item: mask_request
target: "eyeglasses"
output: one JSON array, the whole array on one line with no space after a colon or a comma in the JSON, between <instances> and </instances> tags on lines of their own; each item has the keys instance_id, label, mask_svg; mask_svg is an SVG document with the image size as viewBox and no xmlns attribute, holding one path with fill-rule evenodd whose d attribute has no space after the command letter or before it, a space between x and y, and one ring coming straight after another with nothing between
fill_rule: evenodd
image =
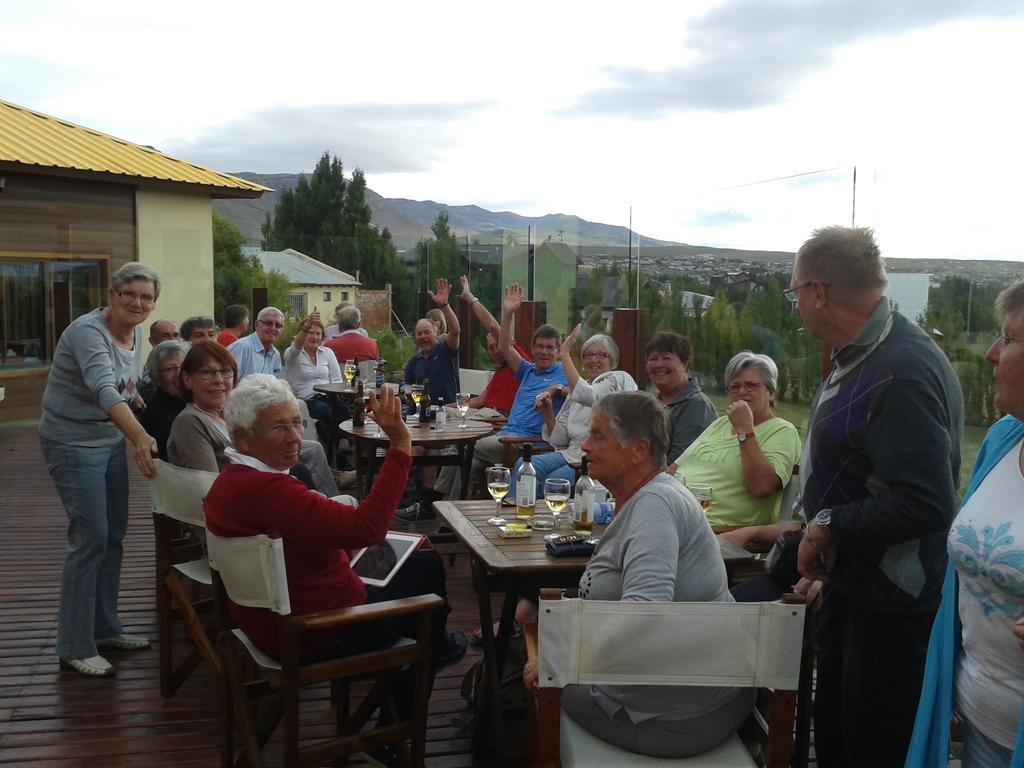
<instances>
[{"instance_id":1,"label":"eyeglasses","mask_svg":"<svg viewBox=\"0 0 1024 768\"><path fill-rule=\"evenodd\" d=\"M590 351L583 353L582 358L585 359L606 359L610 357L608 353L599 351L589 352Z\"/></svg>"},{"instance_id":2,"label":"eyeglasses","mask_svg":"<svg viewBox=\"0 0 1024 768\"><path fill-rule=\"evenodd\" d=\"M1001 330L999 334L995 338L993 343L999 343L1004 347L1014 342L1022 342L1024 339L1010 336L1005 330Z\"/></svg>"},{"instance_id":3,"label":"eyeglasses","mask_svg":"<svg viewBox=\"0 0 1024 768\"><path fill-rule=\"evenodd\" d=\"M218 373L225 380L229 380L234 378L234 369L227 367L218 369L210 368L203 368L196 371L195 376L199 379L205 381L213 380Z\"/></svg>"},{"instance_id":4,"label":"eyeglasses","mask_svg":"<svg viewBox=\"0 0 1024 768\"><path fill-rule=\"evenodd\" d=\"M301 419L288 422L273 424L262 431L283 439L293 433L303 434L305 430L307 423L306 419Z\"/></svg>"},{"instance_id":5,"label":"eyeglasses","mask_svg":"<svg viewBox=\"0 0 1024 768\"><path fill-rule=\"evenodd\" d=\"M831 284L819 281L811 280L795 287L785 289L781 292L785 298L792 303L797 301L798 297L798 292L804 288L812 285L813 283L818 282L823 286L827 288L831 288Z\"/></svg>"},{"instance_id":6,"label":"eyeglasses","mask_svg":"<svg viewBox=\"0 0 1024 768\"><path fill-rule=\"evenodd\" d=\"M259 322L265 326L280 329L284 327L283 323L267 320L260 320Z\"/></svg>"},{"instance_id":7,"label":"eyeglasses","mask_svg":"<svg viewBox=\"0 0 1024 768\"><path fill-rule=\"evenodd\" d=\"M173 365L164 367L158 369L160 373L175 373L180 372L182 366L178 365Z\"/></svg>"},{"instance_id":8,"label":"eyeglasses","mask_svg":"<svg viewBox=\"0 0 1024 768\"><path fill-rule=\"evenodd\" d=\"M758 391L765 386L763 383L755 382L732 382L726 386L726 389L729 393L734 394L739 393L741 390L745 392L754 392Z\"/></svg>"},{"instance_id":9,"label":"eyeglasses","mask_svg":"<svg viewBox=\"0 0 1024 768\"><path fill-rule=\"evenodd\" d=\"M139 294L129 291L119 291L115 293L121 300L130 303L138 300L143 307L151 307L155 305L156 301L154 296L146 294Z\"/></svg>"}]
</instances>

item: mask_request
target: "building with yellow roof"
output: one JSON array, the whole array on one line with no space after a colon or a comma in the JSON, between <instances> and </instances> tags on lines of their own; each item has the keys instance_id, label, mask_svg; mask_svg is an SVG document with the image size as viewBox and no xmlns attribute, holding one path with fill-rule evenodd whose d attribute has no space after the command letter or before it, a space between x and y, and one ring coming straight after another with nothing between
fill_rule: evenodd
<instances>
[{"instance_id":1,"label":"building with yellow roof","mask_svg":"<svg viewBox=\"0 0 1024 768\"><path fill-rule=\"evenodd\" d=\"M128 261L140 261L157 270L163 282L161 297L149 320L170 319L179 322L192 315L213 313L212 198L258 198L268 188L168 156L162 152L0 100L0 386L5 392L0 404L0 422L37 417L53 350L61 333L72 320L104 303L111 273Z\"/></svg>"}]
</instances>

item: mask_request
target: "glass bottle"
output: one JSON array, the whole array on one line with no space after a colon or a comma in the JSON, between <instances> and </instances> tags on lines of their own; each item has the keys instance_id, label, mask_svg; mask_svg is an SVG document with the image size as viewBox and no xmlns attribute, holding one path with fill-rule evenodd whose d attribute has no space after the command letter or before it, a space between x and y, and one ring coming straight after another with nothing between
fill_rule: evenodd
<instances>
[{"instance_id":1,"label":"glass bottle","mask_svg":"<svg viewBox=\"0 0 1024 768\"><path fill-rule=\"evenodd\" d=\"M532 444L526 443L523 447L522 463L516 479L516 517L521 520L532 521L536 499L536 471L532 463Z\"/></svg>"},{"instance_id":2,"label":"glass bottle","mask_svg":"<svg viewBox=\"0 0 1024 768\"><path fill-rule=\"evenodd\" d=\"M573 526L576 532L583 535L591 535L594 516L594 511L596 492L594 481L589 476L588 458L584 455L581 464L580 476L575 486L575 497L573 507Z\"/></svg>"},{"instance_id":3,"label":"glass bottle","mask_svg":"<svg viewBox=\"0 0 1024 768\"><path fill-rule=\"evenodd\" d=\"M434 407L433 409L430 393L430 386L429 379L424 379L423 384L423 391L420 403L420 422L429 422L434 420Z\"/></svg>"},{"instance_id":4,"label":"glass bottle","mask_svg":"<svg viewBox=\"0 0 1024 768\"><path fill-rule=\"evenodd\" d=\"M359 379L355 400L353 407L353 427L361 427L365 426L365 415L363 399L364 391L363 381Z\"/></svg>"}]
</instances>

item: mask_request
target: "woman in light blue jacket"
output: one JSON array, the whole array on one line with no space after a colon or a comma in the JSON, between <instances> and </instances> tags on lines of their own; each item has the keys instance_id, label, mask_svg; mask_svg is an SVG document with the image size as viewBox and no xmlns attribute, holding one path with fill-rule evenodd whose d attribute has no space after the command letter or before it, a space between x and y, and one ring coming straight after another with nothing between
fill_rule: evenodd
<instances>
[{"instance_id":1,"label":"woman in light blue jacket","mask_svg":"<svg viewBox=\"0 0 1024 768\"><path fill-rule=\"evenodd\" d=\"M907 768L944 768L948 765L951 717L954 711L963 719L964 768L1024 768L1024 592L1024 281L1004 290L996 300L996 312L1003 328L985 357L994 366L995 408L1008 414L990 429L981 447L967 493L948 537L950 563L943 588L943 599L932 630L919 709L906 763Z\"/></svg>"}]
</instances>

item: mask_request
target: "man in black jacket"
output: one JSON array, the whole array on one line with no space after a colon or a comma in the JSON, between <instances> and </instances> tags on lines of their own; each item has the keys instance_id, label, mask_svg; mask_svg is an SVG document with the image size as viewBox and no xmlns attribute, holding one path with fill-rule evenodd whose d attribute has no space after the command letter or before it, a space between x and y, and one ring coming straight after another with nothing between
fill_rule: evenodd
<instances>
[{"instance_id":1,"label":"man in black jacket","mask_svg":"<svg viewBox=\"0 0 1024 768\"><path fill-rule=\"evenodd\" d=\"M816 231L797 254L788 296L794 300L809 333L830 347L833 367L812 402L800 474L803 511L809 522L798 551L798 568L805 577L826 580L818 633L819 651L815 727L817 760L822 768L842 766L902 767L911 735L933 617L938 606L946 562L946 535L956 511L963 415L961 387L945 355L921 329L899 314L885 296L887 280L872 230L830 227Z\"/></svg>"}]
</instances>

